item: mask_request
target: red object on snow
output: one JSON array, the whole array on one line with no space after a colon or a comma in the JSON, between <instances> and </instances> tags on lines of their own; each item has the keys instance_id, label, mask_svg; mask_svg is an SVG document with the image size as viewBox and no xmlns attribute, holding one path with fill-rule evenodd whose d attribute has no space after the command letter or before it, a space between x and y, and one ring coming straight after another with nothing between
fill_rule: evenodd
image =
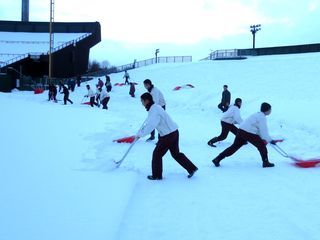
<instances>
[{"instance_id":1,"label":"red object on snow","mask_svg":"<svg viewBox=\"0 0 320 240\"><path fill-rule=\"evenodd\" d=\"M194 88L194 86L190 84L184 84L186 85L178 86L177 86L173 89L174 91L179 90L183 88Z\"/></svg>"},{"instance_id":2,"label":"red object on snow","mask_svg":"<svg viewBox=\"0 0 320 240\"><path fill-rule=\"evenodd\" d=\"M134 142L135 138L134 134L133 136L126 137L114 140L113 141L113 142L124 143L130 143Z\"/></svg>"},{"instance_id":3,"label":"red object on snow","mask_svg":"<svg viewBox=\"0 0 320 240\"><path fill-rule=\"evenodd\" d=\"M34 94L40 94L44 92L44 89L40 88L35 88L34 90Z\"/></svg>"},{"instance_id":4,"label":"red object on snow","mask_svg":"<svg viewBox=\"0 0 320 240\"><path fill-rule=\"evenodd\" d=\"M124 83L115 83L114 86L124 86L126 84Z\"/></svg>"},{"instance_id":5,"label":"red object on snow","mask_svg":"<svg viewBox=\"0 0 320 240\"><path fill-rule=\"evenodd\" d=\"M302 160L291 157L293 161L294 160L295 161L294 164L295 165L299 167L306 168L308 168L320 166L320 159L316 159Z\"/></svg>"},{"instance_id":6,"label":"red object on snow","mask_svg":"<svg viewBox=\"0 0 320 240\"><path fill-rule=\"evenodd\" d=\"M92 103L88 102L84 102L80 104L90 105Z\"/></svg>"}]
</instances>

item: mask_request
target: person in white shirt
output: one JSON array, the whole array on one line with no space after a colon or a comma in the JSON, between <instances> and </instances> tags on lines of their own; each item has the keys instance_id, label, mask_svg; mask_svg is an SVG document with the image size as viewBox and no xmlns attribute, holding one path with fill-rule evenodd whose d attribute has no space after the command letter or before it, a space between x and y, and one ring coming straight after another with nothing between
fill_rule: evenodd
<instances>
[{"instance_id":1,"label":"person in white shirt","mask_svg":"<svg viewBox=\"0 0 320 240\"><path fill-rule=\"evenodd\" d=\"M214 144L214 143L222 141L226 139L229 133L230 132L231 132L235 135L237 134L238 128L233 124L239 124L243 122L243 121L240 114L240 110L242 103L242 99L238 98L236 98L234 105L230 106L226 112L223 115L221 119L221 126L222 128L221 133L219 136L215 137L208 141L208 145L213 147L217 147Z\"/></svg>"},{"instance_id":2,"label":"person in white shirt","mask_svg":"<svg viewBox=\"0 0 320 240\"><path fill-rule=\"evenodd\" d=\"M141 95L141 102L148 112L148 116L145 122L144 127L140 130L136 136L136 138L140 138L150 134L150 132L156 128L159 133L159 140L153 152L152 159L152 174L147 177L150 180L162 180L162 175L163 169L162 158L166 153L169 150L172 156L183 168L187 170L188 174L188 178L191 178L198 169L179 149L179 133L177 124L174 122L163 108L157 104L154 103L152 95L149 93L145 93Z\"/></svg>"},{"instance_id":3,"label":"person in white shirt","mask_svg":"<svg viewBox=\"0 0 320 240\"><path fill-rule=\"evenodd\" d=\"M110 99L110 96L108 92L101 88L98 89L100 101L103 107L102 109L106 109L107 111L108 107L107 105Z\"/></svg>"},{"instance_id":4,"label":"person in white shirt","mask_svg":"<svg viewBox=\"0 0 320 240\"><path fill-rule=\"evenodd\" d=\"M128 74L127 70L125 70L125 74L124 74L123 78L125 78L125 84L128 84L129 86L129 81L130 77L129 72Z\"/></svg>"},{"instance_id":5,"label":"person in white shirt","mask_svg":"<svg viewBox=\"0 0 320 240\"><path fill-rule=\"evenodd\" d=\"M163 95L161 91L153 85L150 79L147 79L143 81L144 85L144 86L148 92L152 95L154 103L160 105L165 111L166 105L166 103ZM155 133L154 129L151 133L151 135L147 140L147 141L151 141L155 139Z\"/></svg>"},{"instance_id":6,"label":"person in white shirt","mask_svg":"<svg viewBox=\"0 0 320 240\"><path fill-rule=\"evenodd\" d=\"M219 168L221 160L232 155L244 145L248 142L254 145L258 150L261 156L263 162L262 167L266 168L267 167L274 167L274 164L269 162L267 149L264 140L269 143L276 144L276 141L272 140L268 132L266 117L271 113L271 105L267 102L262 103L260 108L260 112L256 113L252 115L243 122L241 123L237 134L233 144L222 152L215 158L212 161L215 166Z\"/></svg>"},{"instance_id":7,"label":"person in white shirt","mask_svg":"<svg viewBox=\"0 0 320 240\"><path fill-rule=\"evenodd\" d=\"M84 96L86 97L89 97L90 99L90 104L92 108L94 106L92 105L98 106L98 105L95 101L95 97L96 95L90 87L90 85L86 85L87 91L88 89L88 94Z\"/></svg>"}]
</instances>

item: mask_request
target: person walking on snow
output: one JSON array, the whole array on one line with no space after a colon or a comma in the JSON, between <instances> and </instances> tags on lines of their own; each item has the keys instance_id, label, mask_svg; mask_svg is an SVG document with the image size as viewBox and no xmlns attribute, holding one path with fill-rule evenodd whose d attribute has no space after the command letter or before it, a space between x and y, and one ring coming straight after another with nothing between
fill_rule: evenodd
<instances>
[{"instance_id":1,"label":"person walking on snow","mask_svg":"<svg viewBox=\"0 0 320 240\"><path fill-rule=\"evenodd\" d=\"M100 103L101 103L103 107L102 109L106 109L106 110L108 109L107 105L110 99L110 95L107 93L109 92L107 92L101 88L99 88Z\"/></svg>"},{"instance_id":2,"label":"person walking on snow","mask_svg":"<svg viewBox=\"0 0 320 240\"><path fill-rule=\"evenodd\" d=\"M110 76L106 75L105 78L106 76L106 80L105 84L107 92L110 92L112 88Z\"/></svg>"},{"instance_id":3,"label":"person walking on snow","mask_svg":"<svg viewBox=\"0 0 320 240\"><path fill-rule=\"evenodd\" d=\"M56 102L57 102L56 96L57 94L57 89L55 85L51 83L49 84L49 88L48 101L49 101L53 99L55 103Z\"/></svg>"},{"instance_id":4,"label":"person walking on snow","mask_svg":"<svg viewBox=\"0 0 320 240\"><path fill-rule=\"evenodd\" d=\"M144 80L144 86L148 92L152 95L154 103L160 105L165 111L166 106L166 103L163 95L161 91L153 85L150 79L148 79ZM155 131L154 129L151 133L151 135L147 140L147 141L151 141L155 139Z\"/></svg>"},{"instance_id":5,"label":"person walking on snow","mask_svg":"<svg viewBox=\"0 0 320 240\"><path fill-rule=\"evenodd\" d=\"M217 147L214 144L214 143L222 141L226 139L230 131L235 135L237 134L238 128L233 124L239 124L243 122L243 121L240 115L240 109L242 104L242 100L240 98L236 98L234 105L231 105L228 110L224 113L221 119L221 128L222 126L221 134L217 137L215 137L208 141L208 145L213 147Z\"/></svg>"},{"instance_id":6,"label":"person walking on snow","mask_svg":"<svg viewBox=\"0 0 320 240\"><path fill-rule=\"evenodd\" d=\"M125 78L125 84L128 84L129 86L129 81L130 77L128 72L126 71L128 70L125 70L125 74L124 74L123 78Z\"/></svg>"},{"instance_id":7,"label":"person walking on snow","mask_svg":"<svg viewBox=\"0 0 320 240\"><path fill-rule=\"evenodd\" d=\"M99 105L95 102L95 94L91 88L90 89L90 85L86 85L87 91L88 89L88 94L83 97L89 97L90 99L90 104L92 108L94 105L97 106Z\"/></svg>"},{"instance_id":8,"label":"person walking on snow","mask_svg":"<svg viewBox=\"0 0 320 240\"><path fill-rule=\"evenodd\" d=\"M63 91L62 90L61 94L64 94L64 105L68 104L67 103L67 101L71 103L72 105L73 103L69 98L69 92L68 88L64 85L61 86Z\"/></svg>"},{"instance_id":9,"label":"person walking on snow","mask_svg":"<svg viewBox=\"0 0 320 240\"><path fill-rule=\"evenodd\" d=\"M135 84L132 82L130 82L130 87L129 94L131 97L135 97Z\"/></svg>"},{"instance_id":10,"label":"person walking on snow","mask_svg":"<svg viewBox=\"0 0 320 240\"><path fill-rule=\"evenodd\" d=\"M232 145L219 154L217 157L212 160L213 164L219 168L221 160L232 155L244 145L248 142L255 146L258 150L261 156L262 160L262 168L270 167L274 167L274 164L269 162L267 149L264 140L272 144L276 144L276 141L272 140L268 132L266 116L268 116L271 112L271 105L266 102L262 103L260 108L260 112L254 114L241 123L238 132L234 141Z\"/></svg>"},{"instance_id":11,"label":"person walking on snow","mask_svg":"<svg viewBox=\"0 0 320 240\"><path fill-rule=\"evenodd\" d=\"M96 85L97 88L102 88L104 84L103 82L99 77L98 79L98 83Z\"/></svg>"},{"instance_id":12,"label":"person walking on snow","mask_svg":"<svg viewBox=\"0 0 320 240\"><path fill-rule=\"evenodd\" d=\"M187 170L188 174L188 178L191 178L198 169L184 154L180 152L179 147L179 133L177 124L173 121L164 109L153 101L153 96L149 93L145 93L140 96L142 104L148 112L148 116L145 122L146 123L142 129L137 133L136 138L140 138L145 136L149 134L152 130L157 129L159 133L159 140L153 152L152 159L152 174L147 177L150 180L161 180L163 176L162 175L163 169L162 158L166 153L169 149L172 156L183 168Z\"/></svg>"},{"instance_id":13,"label":"person walking on snow","mask_svg":"<svg viewBox=\"0 0 320 240\"><path fill-rule=\"evenodd\" d=\"M226 85L224 85L223 88L224 89L222 93L222 97L221 102L218 106L218 107L222 112L226 112L227 111L231 101L231 94L228 90L228 86Z\"/></svg>"}]
</instances>

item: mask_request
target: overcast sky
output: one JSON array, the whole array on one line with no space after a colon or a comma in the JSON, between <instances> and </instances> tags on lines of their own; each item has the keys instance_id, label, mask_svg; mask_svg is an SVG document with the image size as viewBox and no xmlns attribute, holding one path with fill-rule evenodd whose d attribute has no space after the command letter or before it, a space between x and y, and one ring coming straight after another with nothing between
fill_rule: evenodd
<instances>
[{"instance_id":1,"label":"overcast sky","mask_svg":"<svg viewBox=\"0 0 320 240\"><path fill-rule=\"evenodd\" d=\"M320 42L319 22L320 18L320 0L182 0L67 0L55 0L55 21L97 21L101 22L103 42L93 48L91 58L101 61L106 59L115 64L124 64L130 62L134 59L140 60L154 56L154 48L160 48L160 55L192 55L197 58L205 57L213 50L233 48L252 48L252 37L249 26L253 24L261 24L263 29L256 34L256 47L264 47L280 45L289 45ZM0 0L0 20L21 20L21 0ZM49 21L50 0L30 0L30 21Z\"/></svg>"}]
</instances>

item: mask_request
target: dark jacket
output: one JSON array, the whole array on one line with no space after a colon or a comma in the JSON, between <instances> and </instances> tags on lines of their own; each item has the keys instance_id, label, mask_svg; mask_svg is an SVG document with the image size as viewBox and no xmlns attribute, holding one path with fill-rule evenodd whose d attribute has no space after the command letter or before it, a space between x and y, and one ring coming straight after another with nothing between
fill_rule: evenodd
<instances>
[{"instance_id":1,"label":"dark jacket","mask_svg":"<svg viewBox=\"0 0 320 240\"><path fill-rule=\"evenodd\" d=\"M61 92L67 96L69 95L69 91L68 88L63 85L62 84L63 92Z\"/></svg>"},{"instance_id":2,"label":"dark jacket","mask_svg":"<svg viewBox=\"0 0 320 240\"><path fill-rule=\"evenodd\" d=\"M231 97L231 95L229 91L227 90L226 90L222 92L222 96L221 103L223 105L230 105Z\"/></svg>"}]
</instances>

